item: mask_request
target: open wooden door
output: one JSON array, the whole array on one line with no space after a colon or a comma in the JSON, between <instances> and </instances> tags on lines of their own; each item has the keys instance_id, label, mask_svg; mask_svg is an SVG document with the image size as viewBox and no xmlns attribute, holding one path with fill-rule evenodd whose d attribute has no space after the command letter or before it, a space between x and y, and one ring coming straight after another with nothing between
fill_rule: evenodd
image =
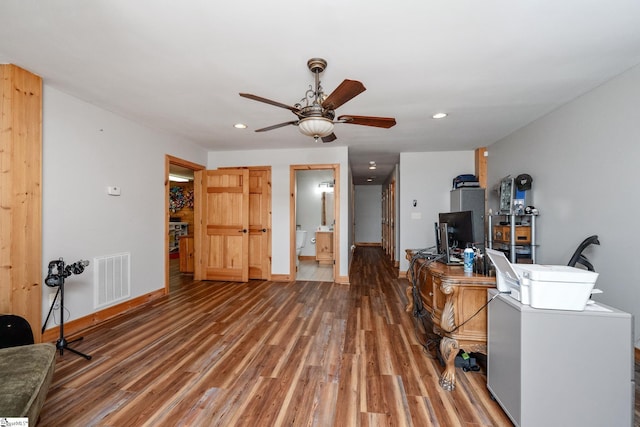
<instances>
[{"instance_id":1,"label":"open wooden door","mask_svg":"<svg viewBox=\"0 0 640 427\"><path fill-rule=\"evenodd\" d=\"M196 261L194 279L201 280L234 281L248 282L249 212L249 171L245 169L226 169L218 170L196 171L194 189L201 202L195 213L197 228L194 238L196 247Z\"/></svg>"}]
</instances>

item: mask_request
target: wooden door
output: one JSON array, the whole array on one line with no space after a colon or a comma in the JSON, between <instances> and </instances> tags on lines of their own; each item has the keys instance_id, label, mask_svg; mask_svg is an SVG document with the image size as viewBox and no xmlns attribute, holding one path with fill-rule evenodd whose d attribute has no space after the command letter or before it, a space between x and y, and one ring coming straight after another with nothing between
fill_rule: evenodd
<instances>
[{"instance_id":1,"label":"wooden door","mask_svg":"<svg viewBox=\"0 0 640 427\"><path fill-rule=\"evenodd\" d=\"M388 254L388 233L389 235L387 216L387 208L388 204L387 197L387 189L383 187L381 198L381 231L382 229L381 244L383 249L386 254Z\"/></svg>"},{"instance_id":2,"label":"wooden door","mask_svg":"<svg viewBox=\"0 0 640 427\"><path fill-rule=\"evenodd\" d=\"M271 280L271 167L263 166L259 167L242 167L220 168L221 169L245 169L249 171L249 250L248 256L249 272L249 279L267 280Z\"/></svg>"},{"instance_id":3,"label":"wooden door","mask_svg":"<svg viewBox=\"0 0 640 427\"><path fill-rule=\"evenodd\" d=\"M249 279L271 280L271 191L270 168L259 168L249 167L249 251L248 255L249 269Z\"/></svg>"},{"instance_id":4,"label":"wooden door","mask_svg":"<svg viewBox=\"0 0 640 427\"><path fill-rule=\"evenodd\" d=\"M197 258L194 275L195 280L239 281L244 282L248 281L249 209L249 171L245 169L227 169L223 170L195 171L195 181L196 195L201 202L196 210L196 224L200 224L199 230L195 236L197 249L196 254Z\"/></svg>"},{"instance_id":5,"label":"wooden door","mask_svg":"<svg viewBox=\"0 0 640 427\"><path fill-rule=\"evenodd\" d=\"M396 238L395 221L396 217L395 202L395 180L392 180L389 187L388 204L388 214L387 214L389 225L389 234L388 238L389 242L389 248L391 260L395 262L398 261L396 257Z\"/></svg>"}]
</instances>

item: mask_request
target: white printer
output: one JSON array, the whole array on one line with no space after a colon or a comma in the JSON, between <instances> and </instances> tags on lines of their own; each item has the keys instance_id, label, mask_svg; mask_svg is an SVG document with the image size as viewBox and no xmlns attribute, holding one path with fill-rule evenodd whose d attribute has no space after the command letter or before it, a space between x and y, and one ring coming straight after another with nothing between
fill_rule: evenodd
<instances>
[{"instance_id":1,"label":"white printer","mask_svg":"<svg viewBox=\"0 0 640 427\"><path fill-rule=\"evenodd\" d=\"M496 268L496 279L498 291L508 293L515 299L534 308L581 311L585 309L592 293L600 293L601 291L594 288L598 273L574 267L559 265L520 264L511 264L503 252L490 249L486 249L487 254Z\"/></svg>"}]
</instances>

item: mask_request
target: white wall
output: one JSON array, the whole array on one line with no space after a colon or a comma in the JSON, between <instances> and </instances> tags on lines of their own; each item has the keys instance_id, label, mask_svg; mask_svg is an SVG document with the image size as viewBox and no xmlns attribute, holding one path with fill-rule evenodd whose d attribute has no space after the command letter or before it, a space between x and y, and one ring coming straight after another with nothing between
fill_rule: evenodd
<instances>
[{"instance_id":1,"label":"white wall","mask_svg":"<svg viewBox=\"0 0 640 427\"><path fill-rule=\"evenodd\" d=\"M425 248L435 245L435 237L434 224L438 219L438 212L450 212L450 192L453 178L461 174L473 174L475 167L475 159L473 151L449 152L401 153L399 169L400 174L399 199L399 213L400 237L398 257L400 261L400 271L406 271L409 264L405 257L405 250ZM414 199L417 205L413 207Z\"/></svg>"},{"instance_id":2,"label":"white wall","mask_svg":"<svg viewBox=\"0 0 640 427\"><path fill-rule=\"evenodd\" d=\"M355 231L355 243L380 243L382 239L382 205L382 185L355 185L355 219L354 223Z\"/></svg>"},{"instance_id":3,"label":"white wall","mask_svg":"<svg viewBox=\"0 0 640 427\"><path fill-rule=\"evenodd\" d=\"M633 269L638 263L636 256L640 236L638 174L640 159L640 65L569 103L504 139L488 147L488 180L490 187L507 174L529 173L533 179L533 203L539 210L537 241L540 245L538 263L566 264L579 243L589 235L598 234L601 246L591 246L585 254L600 274L596 286L605 292L596 296L596 300L634 314L636 338L640 332L640 276ZM489 206L495 208L497 204L495 200Z\"/></svg>"},{"instance_id":4,"label":"white wall","mask_svg":"<svg viewBox=\"0 0 640 427\"><path fill-rule=\"evenodd\" d=\"M272 274L290 274L290 256L289 252L290 232L289 206L290 200L290 165L319 164L340 164L340 182L342 187L340 191L340 234L339 238L340 256L339 274L345 277L348 273L348 237L349 233L348 212L348 185L350 181L348 177L348 147L321 147L323 148L241 151L229 151L209 152L207 165L208 169L237 166L272 166Z\"/></svg>"},{"instance_id":5,"label":"white wall","mask_svg":"<svg viewBox=\"0 0 640 427\"><path fill-rule=\"evenodd\" d=\"M63 257L67 263L123 252L131 252L131 297L139 296L164 287L165 275L165 153L201 164L206 163L206 151L185 140L178 139L146 128L51 88L45 82L43 97L43 279L49 261ZM81 274L68 277L65 288L66 321L94 313L93 263ZM43 322L49 309L48 294L58 289L43 286ZM107 195L107 186L121 186L122 193L119 197ZM55 326L50 320L49 327Z\"/></svg>"}]
</instances>

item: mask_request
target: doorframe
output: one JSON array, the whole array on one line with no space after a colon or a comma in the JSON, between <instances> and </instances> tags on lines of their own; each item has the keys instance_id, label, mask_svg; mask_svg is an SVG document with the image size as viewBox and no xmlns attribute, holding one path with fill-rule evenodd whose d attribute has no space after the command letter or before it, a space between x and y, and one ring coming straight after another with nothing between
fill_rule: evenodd
<instances>
[{"instance_id":1,"label":"doorframe","mask_svg":"<svg viewBox=\"0 0 640 427\"><path fill-rule=\"evenodd\" d=\"M295 208L297 195L296 192L296 172L300 170L333 170L334 188L334 219L335 221L333 233L333 281L337 283L339 276L340 252L339 240L340 230L340 164L306 164L304 165L290 165L290 271L289 275L292 281L296 281L296 264L295 259L296 255L295 240L296 223L295 218Z\"/></svg>"},{"instance_id":2,"label":"doorframe","mask_svg":"<svg viewBox=\"0 0 640 427\"><path fill-rule=\"evenodd\" d=\"M169 209L170 191L170 184L169 177L171 164L196 171L201 170L206 170L205 166L166 154L165 157L165 180L164 184L165 188L165 203L164 242L165 280L164 293L169 294L170 261L168 247L169 249L169 227L170 213ZM195 209L195 205L200 202L195 196L195 191L194 194L194 211ZM194 253L197 249L194 246Z\"/></svg>"}]
</instances>

